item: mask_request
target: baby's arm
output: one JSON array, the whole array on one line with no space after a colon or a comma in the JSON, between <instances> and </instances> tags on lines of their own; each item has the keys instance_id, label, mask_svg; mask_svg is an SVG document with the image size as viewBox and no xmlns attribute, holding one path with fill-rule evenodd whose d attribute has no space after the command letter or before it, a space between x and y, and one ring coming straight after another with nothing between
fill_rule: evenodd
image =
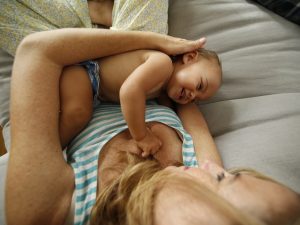
<instances>
[{"instance_id":1,"label":"baby's arm","mask_svg":"<svg viewBox=\"0 0 300 225\"><path fill-rule=\"evenodd\" d=\"M191 103L183 105L177 105L177 113L182 121L184 127L191 136L192 136L194 144L197 159L200 164L206 160L212 161L221 166L223 165L219 152L215 143L211 135L208 127L204 117L198 108L194 103Z\"/></svg>"},{"instance_id":2,"label":"baby's arm","mask_svg":"<svg viewBox=\"0 0 300 225\"><path fill-rule=\"evenodd\" d=\"M145 102L150 93L159 92L159 91L172 74L173 68L172 62L168 55L158 52L156 52L149 55L143 64L136 68L123 84L120 90L120 100L122 111L129 128L130 133L137 144L143 151L142 156L146 157L147 156L154 153L159 150L161 143L159 139L153 135L151 131L146 128L145 119Z\"/></svg>"}]
</instances>

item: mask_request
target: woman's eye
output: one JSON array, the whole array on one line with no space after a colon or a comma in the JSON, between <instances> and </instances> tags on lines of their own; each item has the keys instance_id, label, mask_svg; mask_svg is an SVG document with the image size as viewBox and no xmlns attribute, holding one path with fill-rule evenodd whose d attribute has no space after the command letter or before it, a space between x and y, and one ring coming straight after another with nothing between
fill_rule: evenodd
<instances>
[{"instance_id":1,"label":"woman's eye","mask_svg":"<svg viewBox=\"0 0 300 225\"><path fill-rule=\"evenodd\" d=\"M218 174L217 177L218 182L222 181L225 177L225 175L223 171L222 173Z\"/></svg>"}]
</instances>

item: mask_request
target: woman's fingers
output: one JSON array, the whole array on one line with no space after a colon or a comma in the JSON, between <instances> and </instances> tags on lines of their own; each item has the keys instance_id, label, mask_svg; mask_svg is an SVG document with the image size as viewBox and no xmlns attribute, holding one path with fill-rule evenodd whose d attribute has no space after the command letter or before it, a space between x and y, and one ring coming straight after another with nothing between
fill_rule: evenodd
<instances>
[{"instance_id":1,"label":"woman's fingers","mask_svg":"<svg viewBox=\"0 0 300 225\"><path fill-rule=\"evenodd\" d=\"M206 42L206 39L207 38L203 37L199 39L194 41L185 40L187 43L186 50L185 48L186 52L190 52L198 49L203 48ZM184 51L183 53L185 53Z\"/></svg>"},{"instance_id":2,"label":"woman's fingers","mask_svg":"<svg viewBox=\"0 0 300 225\"><path fill-rule=\"evenodd\" d=\"M206 39L207 38L203 37L197 40L192 41L188 40L184 40L187 42L187 47L186 47L188 52L191 51L198 50L196 49L203 48L206 42Z\"/></svg>"},{"instance_id":3,"label":"woman's fingers","mask_svg":"<svg viewBox=\"0 0 300 225\"><path fill-rule=\"evenodd\" d=\"M188 40L179 38L175 38L170 36L167 36L167 44L162 46L163 49L161 50L163 51L169 55L175 55L182 54L184 53L193 51L198 49L203 48L206 42L206 38L204 37L201 38L197 40Z\"/></svg>"},{"instance_id":4,"label":"woman's fingers","mask_svg":"<svg viewBox=\"0 0 300 225\"><path fill-rule=\"evenodd\" d=\"M204 47L204 46L206 43L206 39L207 38L203 37L198 40L195 41L199 43L196 43L196 46L198 44L197 48L198 46L200 48Z\"/></svg>"}]
</instances>

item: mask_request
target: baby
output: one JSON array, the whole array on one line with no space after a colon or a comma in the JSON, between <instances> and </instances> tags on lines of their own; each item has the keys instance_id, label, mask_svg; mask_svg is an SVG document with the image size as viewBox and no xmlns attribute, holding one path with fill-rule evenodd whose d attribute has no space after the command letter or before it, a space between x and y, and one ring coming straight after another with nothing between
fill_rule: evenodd
<instances>
[{"instance_id":1,"label":"baby","mask_svg":"<svg viewBox=\"0 0 300 225\"><path fill-rule=\"evenodd\" d=\"M142 153L143 158L153 154L159 150L161 143L158 137L154 136L146 126L145 119L145 100L157 98L159 102L164 102L169 99L179 104L185 104L199 100L205 100L214 95L221 85L222 75L221 65L217 54L211 51L204 49L199 49L198 51L190 52L173 58L159 51L141 50L133 51L121 54L98 59L94 61L89 61L73 66L67 67L64 71L61 80L61 86L60 90L61 102L60 132L62 145L66 146L72 138L82 130L91 118L94 105L98 104L102 101L117 102L121 104L122 112L127 123L132 137L136 142Z\"/></svg>"}]
</instances>

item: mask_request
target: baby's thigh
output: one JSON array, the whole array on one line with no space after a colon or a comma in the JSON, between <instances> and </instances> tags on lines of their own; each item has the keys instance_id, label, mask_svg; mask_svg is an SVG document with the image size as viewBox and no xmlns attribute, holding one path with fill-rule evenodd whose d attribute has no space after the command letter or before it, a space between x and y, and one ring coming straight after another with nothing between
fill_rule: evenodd
<instances>
[{"instance_id":1,"label":"baby's thigh","mask_svg":"<svg viewBox=\"0 0 300 225\"><path fill-rule=\"evenodd\" d=\"M182 162L182 142L177 133L174 129L164 124L160 123L151 123L150 126L151 131L160 139L162 143L162 147L161 148L154 156L163 166L172 165L175 163Z\"/></svg>"},{"instance_id":2,"label":"baby's thigh","mask_svg":"<svg viewBox=\"0 0 300 225\"><path fill-rule=\"evenodd\" d=\"M60 84L60 95L61 111L69 109L76 110L81 108L92 111L93 103L93 99L92 86L89 77L85 68L81 66L69 66L64 69L61 77Z\"/></svg>"}]
</instances>

